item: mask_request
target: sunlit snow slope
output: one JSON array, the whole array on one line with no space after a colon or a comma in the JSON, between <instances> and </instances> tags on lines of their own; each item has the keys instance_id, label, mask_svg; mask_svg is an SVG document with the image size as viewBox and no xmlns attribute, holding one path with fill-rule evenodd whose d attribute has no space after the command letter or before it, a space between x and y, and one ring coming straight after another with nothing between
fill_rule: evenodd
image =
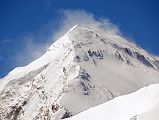
<instances>
[{"instance_id":1,"label":"sunlit snow slope","mask_svg":"<svg viewBox=\"0 0 159 120\"><path fill-rule=\"evenodd\" d=\"M130 93L150 84L159 82L159 60L134 44L129 42L119 35L108 33L96 28L86 27L77 25L62 37L50 46L47 51L43 56L26 66L16 68L0 81L0 119L5 120L40 120L51 119L58 120L70 117L92 107L108 101L118 96Z\"/></svg>"},{"instance_id":2,"label":"sunlit snow slope","mask_svg":"<svg viewBox=\"0 0 159 120\"><path fill-rule=\"evenodd\" d=\"M145 87L141 89L136 92L126 95L118 97L110 101L100 105L92 108L77 115L73 117L68 119L69 120L159 120L159 113L158 115L159 109L159 84L156 84Z\"/></svg>"}]
</instances>

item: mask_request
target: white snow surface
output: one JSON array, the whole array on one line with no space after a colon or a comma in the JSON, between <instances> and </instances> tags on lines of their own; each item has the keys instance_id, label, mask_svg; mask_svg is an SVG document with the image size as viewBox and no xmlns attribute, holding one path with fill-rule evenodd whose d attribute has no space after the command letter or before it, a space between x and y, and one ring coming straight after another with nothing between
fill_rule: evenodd
<instances>
[{"instance_id":1,"label":"white snow surface","mask_svg":"<svg viewBox=\"0 0 159 120\"><path fill-rule=\"evenodd\" d=\"M133 93L115 98L114 99L110 101L95 107L89 109L71 118L67 119L68 120L158 120L159 118L159 113L158 115L159 109L159 84L155 84L147 87L145 87ZM144 112L147 111L149 112ZM142 115L139 115L140 114Z\"/></svg>"},{"instance_id":2,"label":"white snow surface","mask_svg":"<svg viewBox=\"0 0 159 120\"><path fill-rule=\"evenodd\" d=\"M0 80L0 119L5 120L15 119L22 120L40 120L51 119L58 120L72 116L77 114L92 107L111 100L116 97L134 92L139 89L150 84L157 83L159 82L159 62L155 56L151 55L142 49L118 35L109 34L99 29L90 27L90 28L84 26L76 25L62 37L51 45L43 56L26 66L16 68L10 72L7 76Z\"/></svg>"},{"instance_id":3,"label":"white snow surface","mask_svg":"<svg viewBox=\"0 0 159 120\"><path fill-rule=\"evenodd\" d=\"M159 100L157 103L152 106L149 110L143 113L138 115L137 118L137 120L158 120L159 118L159 112L158 114L159 110Z\"/></svg>"}]
</instances>

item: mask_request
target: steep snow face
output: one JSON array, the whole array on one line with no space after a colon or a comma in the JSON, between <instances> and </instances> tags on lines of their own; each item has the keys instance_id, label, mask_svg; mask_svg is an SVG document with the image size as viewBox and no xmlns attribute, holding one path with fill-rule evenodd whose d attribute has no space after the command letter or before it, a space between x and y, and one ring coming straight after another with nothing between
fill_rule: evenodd
<instances>
[{"instance_id":1,"label":"steep snow face","mask_svg":"<svg viewBox=\"0 0 159 120\"><path fill-rule=\"evenodd\" d=\"M81 113L71 118L67 119L68 120L157 120L159 119L159 115L157 114L159 109L158 102L159 104L159 84L156 84L145 87L133 93L126 95L118 97L110 101L100 105L92 108ZM148 110L152 107L153 108L149 111ZM143 113L146 111L148 111L149 112ZM138 117L138 114L142 114L140 115Z\"/></svg>"},{"instance_id":2,"label":"steep snow face","mask_svg":"<svg viewBox=\"0 0 159 120\"><path fill-rule=\"evenodd\" d=\"M54 43L42 57L27 66L21 68L17 68L11 72L0 82L4 83L0 85L3 87L0 98L0 119L17 119L26 120L31 119L29 120L38 119L50 119L53 112L52 108L54 103L57 103L60 97L63 93L65 91L66 91L70 83L71 82L67 80L71 80L74 79L77 75L80 68L79 65L75 64L73 61L75 54L74 56L74 51L73 51L71 42L67 36L67 34L64 36L59 40ZM66 76L65 72L69 73Z\"/></svg>"},{"instance_id":3,"label":"steep snow face","mask_svg":"<svg viewBox=\"0 0 159 120\"><path fill-rule=\"evenodd\" d=\"M34 120L48 119L57 120L69 117L92 107L110 100L121 95L130 93L150 84L159 82L159 63L157 59L132 43L117 35L107 34L101 30L94 28L87 28L78 25L72 28L71 30L49 47L47 52L41 57L27 66L17 68L12 71L4 78L0 82L0 119L18 119L23 120L27 119Z\"/></svg>"},{"instance_id":4,"label":"steep snow face","mask_svg":"<svg viewBox=\"0 0 159 120\"><path fill-rule=\"evenodd\" d=\"M149 84L158 82L159 78L157 68L153 63L155 59L142 49L138 48L133 44L128 42L119 36L111 35L102 33L102 31L96 30L89 28L82 27L78 27L68 35L72 43L75 53L75 60L81 68L78 77L73 80L71 85L66 93L62 97L61 102L73 115L78 113L95 105L97 105L110 100L117 96L130 93L140 88Z\"/></svg>"}]
</instances>

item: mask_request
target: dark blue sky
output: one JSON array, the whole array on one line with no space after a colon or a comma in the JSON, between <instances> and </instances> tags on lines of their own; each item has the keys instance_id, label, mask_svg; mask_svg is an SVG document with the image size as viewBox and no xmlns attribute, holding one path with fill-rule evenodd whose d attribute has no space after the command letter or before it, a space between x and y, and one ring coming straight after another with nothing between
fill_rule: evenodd
<instances>
[{"instance_id":1,"label":"dark blue sky","mask_svg":"<svg viewBox=\"0 0 159 120\"><path fill-rule=\"evenodd\" d=\"M73 10L78 9L83 9L94 14L96 18L100 17L104 17L108 18L115 24L119 27L121 31L124 35L134 39L136 43L146 50L155 55L159 55L159 11L159 4L158 0L0 0L0 77L2 77L8 73L11 70L17 66L20 66L24 64L16 64L14 59L18 53L23 53L25 46L23 37L35 35L35 42L44 43L46 39L50 34L48 30L40 30L45 27L48 28L47 24L51 22L56 29L59 17L59 10L64 9L69 9ZM37 35L40 33L41 35Z\"/></svg>"}]
</instances>

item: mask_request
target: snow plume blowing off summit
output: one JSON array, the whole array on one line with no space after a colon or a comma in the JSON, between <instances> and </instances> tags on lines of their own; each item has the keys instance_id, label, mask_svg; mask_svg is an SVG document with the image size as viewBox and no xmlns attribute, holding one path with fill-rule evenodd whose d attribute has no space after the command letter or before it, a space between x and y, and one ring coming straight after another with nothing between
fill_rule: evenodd
<instances>
[{"instance_id":1,"label":"snow plume blowing off summit","mask_svg":"<svg viewBox=\"0 0 159 120\"><path fill-rule=\"evenodd\" d=\"M90 108L111 100L119 96L131 93L145 86L159 82L159 61L155 56L151 55L144 50L138 47L121 36L119 30L111 23L106 20L96 20L93 15L82 10L72 12L70 11L64 11L64 14L61 18L65 19L60 24L58 32L53 35L50 39L57 38L58 40L53 43L47 50L46 53L36 60L26 66L16 68L0 81L0 119L5 120L59 120L71 117ZM70 27L75 24L79 24L71 28ZM62 37L59 38L57 37L62 35Z\"/></svg>"},{"instance_id":2,"label":"snow plume blowing off summit","mask_svg":"<svg viewBox=\"0 0 159 120\"><path fill-rule=\"evenodd\" d=\"M55 38L60 37L58 36L63 36L66 32L74 26L77 25L81 25L83 26L96 28L104 30L106 32L108 32L112 34L120 34L120 32L117 26L112 23L108 18L95 18L95 16L91 13L88 12L84 10L63 10L59 11L60 15L59 29L55 35L56 37Z\"/></svg>"},{"instance_id":3,"label":"snow plume blowing off summit","mask_svg":"<svg viewBox=\"0 0 159 120\"><path fill-rule=\"evenodd\" d=\"M103 30L112 34L120 34L120 32L117 26L112 23L111 22L109 19L105 18L98 18L96 19L94 15L84 10L78 9L80 10L59 10L58 15L56 22L52 21L51 21L45 25L35 34L30 35L22 37L23 45L23 50L20 51L22 52L16 53L16 54L13 58L14 65L18 66L21 65L26 65L32 61L38 58L45 53L48 47L55 41L61 37L74 26L78 24L78 25L82 25L84 26L98 28ZM49 33L49 35L45 35L45 33Z\"/></svg>"}]
</instances>

